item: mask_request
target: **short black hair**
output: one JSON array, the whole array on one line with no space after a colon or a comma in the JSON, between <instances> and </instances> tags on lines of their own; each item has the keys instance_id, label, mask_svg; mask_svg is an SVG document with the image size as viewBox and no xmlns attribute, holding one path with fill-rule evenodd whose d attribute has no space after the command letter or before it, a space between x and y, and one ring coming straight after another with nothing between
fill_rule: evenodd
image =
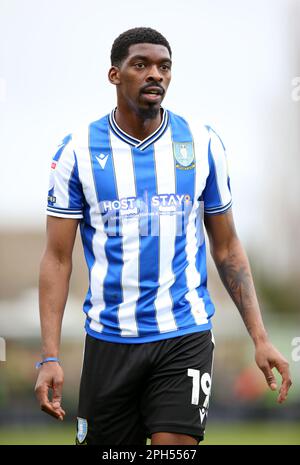
<instances>
[{"instance_id":1,"label":"short black hair","mask_svg":"<svg viewBox=\"0 0 300 465\"><path fill-rule=\"evenodd\" d=\"M132 45L142 43L148 43L162 45L166 47L172 57L172 53L170 45L166 38L160 33L152 28L146 27L137 27L128 30L119 35L115 40L112 46L111 53L111 66L119 66L122 62L128 55L129 47Z\"/></svg>"}]
</instances>

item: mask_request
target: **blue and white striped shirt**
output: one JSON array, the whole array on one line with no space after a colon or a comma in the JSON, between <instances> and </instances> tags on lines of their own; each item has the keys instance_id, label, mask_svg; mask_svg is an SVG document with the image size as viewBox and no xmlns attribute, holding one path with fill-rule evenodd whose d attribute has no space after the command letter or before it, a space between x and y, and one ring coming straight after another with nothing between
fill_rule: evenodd
<instances>
[{"instance_id":1,"label":"blue and white striped shirt","mask_svg":"<svg viewBox=\"0 0 300 465\"><path fill-rule=\"evenodd\" d=\"M86 330L91 336L108 341L127 343L149 342L210 329L214 307L207 289L206 255L203 225L203 214L221 214L231 207L231 197L225 150L222 141L211 127L193 124L167 110L163 110L162 124L153 134L141 141L125 133L115 122L114 112L65 138L52 160L47 214L58 217L80 219L80 227L85 256L89 272L89 287L83 307L86 314Z\"/></svg>"}]
</instances>

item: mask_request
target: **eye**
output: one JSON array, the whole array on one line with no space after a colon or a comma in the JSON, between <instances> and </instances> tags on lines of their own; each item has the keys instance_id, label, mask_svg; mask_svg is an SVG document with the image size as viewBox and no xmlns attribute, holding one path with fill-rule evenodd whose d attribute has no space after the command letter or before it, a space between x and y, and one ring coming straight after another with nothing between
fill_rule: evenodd
<instances>
[{"instance_id":1,"label":"eye","mask_svg":"<svg viewBox=\"0 0 300 465\"><path fill-rule=\"evenodd\" d=\"M145 68L145 64L141 62L138 62L137 64L136 62L134 66L138 69L144 69Z\"/></svg>"},{"instance_id":2,"label":"eye","mask_svg":"<svg viewBox=\"0 0 300 465\"><path fill-rule=\"evenodd\" d=\"M161 69L164 71L169 71L171 68L171 66L167 64L163 64L162 66L161 64Z\"/></svg>"}]
</instances>

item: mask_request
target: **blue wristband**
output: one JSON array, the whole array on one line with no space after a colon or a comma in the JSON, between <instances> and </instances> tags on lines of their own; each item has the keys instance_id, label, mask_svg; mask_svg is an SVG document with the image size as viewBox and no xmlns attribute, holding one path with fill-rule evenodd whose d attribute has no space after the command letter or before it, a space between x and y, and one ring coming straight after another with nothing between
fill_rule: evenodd
<instances>
[{"instance_id":1,"label":"blue wristband","mask_svg":"<svg viewBox=\"0 0 300 465\"><path fill-rule=\"evenodd\" d=\"M36 368L40 368L44 363L51 362L58 362L59 364L59 359L55 357L50 357L46 358L41 361L36 363Z\"/></svg>"}]
</instances>

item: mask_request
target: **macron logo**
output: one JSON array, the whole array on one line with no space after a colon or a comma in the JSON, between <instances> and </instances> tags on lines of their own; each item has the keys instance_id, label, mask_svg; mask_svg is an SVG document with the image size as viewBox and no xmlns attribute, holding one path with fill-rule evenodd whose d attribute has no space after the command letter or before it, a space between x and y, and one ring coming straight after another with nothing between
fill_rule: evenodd
<instances>
[{"instance_id":1,"label":"macron logo","mask_svg":"<svg viewBox=\"0 0 300 465\"><path fill-rule=\"evenodd\" d=\"M96 158L100 165L102 169L104 169L107 161L108 159L108 155L105 155L101 153L100 155L96 155Z\"/></svg>"}]
</instances>

